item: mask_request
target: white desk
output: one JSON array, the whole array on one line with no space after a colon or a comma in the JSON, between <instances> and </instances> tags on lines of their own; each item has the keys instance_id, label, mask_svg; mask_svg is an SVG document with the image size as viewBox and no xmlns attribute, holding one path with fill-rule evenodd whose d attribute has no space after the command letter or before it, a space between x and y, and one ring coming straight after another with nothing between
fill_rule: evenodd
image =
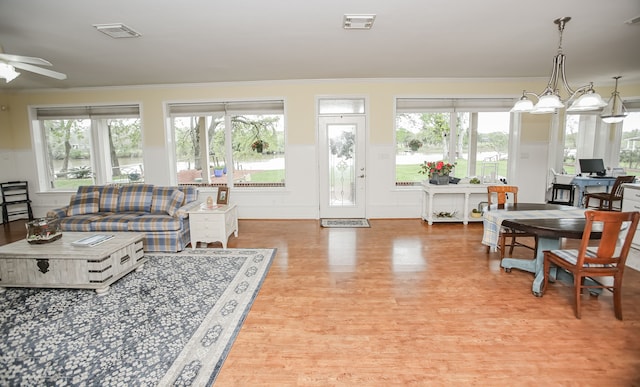
<instances>
[{"instance_id":1,"label":"white desk","mask_svg":"<svg viewBox=\"0 0 640 387\"><path fill-rule=\"evenodd\" d=\"M488 184L459 184L437 185L427 183L423 184L422 219L427 221L430 226L434 222L462 222L467 225L469 221L482 221L482 217L476 218L471 218L469 214L472 209L477 207L480 202L487 202L488 197L487 188ZM433 214L441 212L455 213L454 217L438 217ZM436 195L440 196L436 199Z\"/></svg>"}]
</instances>

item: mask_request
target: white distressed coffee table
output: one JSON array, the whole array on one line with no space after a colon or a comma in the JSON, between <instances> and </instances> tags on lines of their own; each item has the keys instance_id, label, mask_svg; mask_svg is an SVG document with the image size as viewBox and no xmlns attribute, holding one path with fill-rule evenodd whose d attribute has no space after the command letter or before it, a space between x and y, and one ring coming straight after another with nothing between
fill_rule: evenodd
<instances>
[{"instance_id":1,"label":"white distressed coffee table","mask_svg":"<svg viewBox=\"0 0 640 387\"><path fill-rule=\"evenodd\" d=\"M98 294L107 293L110 285L133 270L140 270L146 261L143 249L143 233L127 232L100 232L99 234L115 235L113 238L93 247L80 247L72 246L72 242L99 233L83 232L65 232L59 240L45 244L29 244L25 239L0 247L0 293L7 287L70 288L95 289Z\"/></svg>"}]
</instances>

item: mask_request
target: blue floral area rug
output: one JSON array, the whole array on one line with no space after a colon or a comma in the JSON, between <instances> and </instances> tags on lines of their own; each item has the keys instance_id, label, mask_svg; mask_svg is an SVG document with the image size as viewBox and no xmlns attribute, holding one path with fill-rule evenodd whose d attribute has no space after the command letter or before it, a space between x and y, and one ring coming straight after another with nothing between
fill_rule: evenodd
<instances>
[{"instance_id":1,"label":"blue floral area rug","mask_svg":"<svg viewBox=\"0 0 640 387\"><path fill-rule=\"evenodd\" d=\"M130 273L112 285L108 293L100 295L91 290L8 288L0 296L0 386L201 386L213 383L260 288L276 253L275 249L191 249L175 254L150 253L142 270Z\"/></svg>"},{"instance_id":2,"label":"blue floral area rug","mask_svg":"<svg viewBox=\"0 0 640 387\"><path fill-rule=\"evenodd\" d=\"M369 228L370 226L368 219L354 218L322 218L321 221L321 226L329 228L331 227L342 228Z\"/></svg>"}]
</instances>

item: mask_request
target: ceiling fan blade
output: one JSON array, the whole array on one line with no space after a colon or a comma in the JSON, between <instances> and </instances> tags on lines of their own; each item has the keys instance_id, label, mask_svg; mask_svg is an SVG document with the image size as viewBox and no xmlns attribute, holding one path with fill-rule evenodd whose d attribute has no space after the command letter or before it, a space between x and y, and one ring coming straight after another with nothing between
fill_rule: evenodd
<instances>
[{"instance_id":1,"label":"ceiling fan blade","mask_svg":"<svg viewBox=\"0 0 640 387\"><path fill-rule=\"evenodd\" d=\"M18 55L6 54L0 52L0 60L15 62L27 63L36 65L51 66L53 65L50 62L41 58L33 57L22 56Z\"/></svg>"},{"instance_id":2,"label":"ceiling fan blade","mask_svg":"<svg viewBox=\"0 0 640 387\"><path fill-rule=\"evenodd\" d=\"M61 80L63 80L67 78L66 74L61 73L24 63L16 62L9 62L7 63L17 68L25 70L46 76Z\"/></svg>"}]
</instances>

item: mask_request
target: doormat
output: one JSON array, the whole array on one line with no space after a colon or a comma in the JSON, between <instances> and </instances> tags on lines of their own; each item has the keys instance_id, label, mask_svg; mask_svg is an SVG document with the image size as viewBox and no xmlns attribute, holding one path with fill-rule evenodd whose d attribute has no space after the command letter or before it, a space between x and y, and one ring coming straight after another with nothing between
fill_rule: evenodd
<instances>
[{"instance_id":1,"label":"doormat","mask_svg":"<svg viewBox=\"0 0 640 387\"><path fill-rule=\"evenodd\" d=\"M369 228L370 226L368 219L344 219L340 218L334 219L324 218L326 219L321 219L321 226L329 228L331 227L336 228Z\"/></svg>"}]
</instances>

